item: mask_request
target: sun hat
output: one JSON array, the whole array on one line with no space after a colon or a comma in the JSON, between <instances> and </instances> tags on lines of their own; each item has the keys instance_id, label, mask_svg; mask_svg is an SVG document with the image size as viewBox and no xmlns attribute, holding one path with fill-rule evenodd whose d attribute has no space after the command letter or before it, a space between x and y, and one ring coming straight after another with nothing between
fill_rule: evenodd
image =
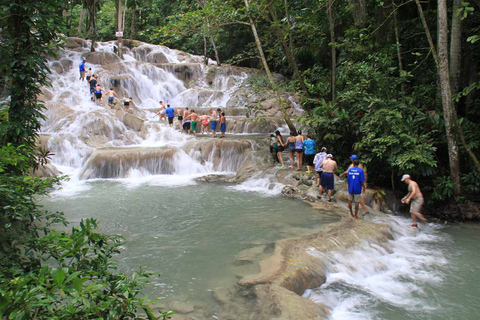
<instances>
[{"instance_id":1,"label":"sun hat","mask_svg":"<svg viewBox=\"0 0 480 320\"><path fill-rule=\"evenodd\" d=\"M355 155L351 155L350 158L351 159L353 160L358 159L357 155L353 154Z\"/></svg>"},{"instance_id":2,"label":"sun hat","mask_svg":"<svg viewBox=\"0 0 480 320\"><path fill-rule=\"evenodd\" d=\"M333 158L333 155L331 154L327 154L327 156L325 157L329 158Z\"/></svg>"},{"instance_id":3,"label":"sun hat","mask_svg":"<svg viewBox=\"0 0 480 320\"><path fill-rule=\"evenodd\" d=\"M409 174L404 174L401 179L402 183L405 179L410 179L411 178Z\"/></svg>"}]
</instances>

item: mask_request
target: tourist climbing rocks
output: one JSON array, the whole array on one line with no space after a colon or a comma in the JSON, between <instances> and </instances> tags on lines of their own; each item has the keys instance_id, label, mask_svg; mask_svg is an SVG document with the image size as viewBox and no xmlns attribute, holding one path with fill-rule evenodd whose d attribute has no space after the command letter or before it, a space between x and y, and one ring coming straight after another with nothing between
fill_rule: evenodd
<instances>
[{"instance_id":1,"label":"tourist climbing rocks","mask_svg":"<svg viewBox=\"0 0 480 320\"><path fill-rule=\"evenodd\" d=\"M279 163L278 154L278 140L273 133L270 136L270 152L272 156L274 166L277 163Z\"/></svg>"},{"instance_id":2,"label":"tourist climbing rocks","mask_svg":"<svg viewBox=\"0 0 480 320\"><path fill-rule=\"evenodd\" d=\"M213 109L211 109L210 112L211 116L210 117L210 125L212 132L213 137L216 137L217 119L217 112Z\"/></svg>"},{"instance_id":3,"label":"tourist climbing rocks","mask_svg":"<svg viewBox=\"0 0 480 320\"><path fill-rule=\"evenodd\" d=\"M179 127L179 129L182 133L183 131L183 122L184 118L183 113L180 107L177 107L177 112L176 110L177 115L177 119Z\"/></svg>"},{"instance_id":4,"label":"tourist climbing rocks","mask_svg":"<svg viewBox=\"0 0 480 320\"><path fill-rule=\"evenodd\" d=\"M175 114L175 110L168 104L166 110L165 109L165 114L166 114L168 118L168 122L170 127L173 127L173 122Z\"/></svg>"},{"instance_id":5,"label":"tourist climbing rocks","mask_svg":"<svg viewBox=\"0 0 480 320\"><path fill-rule=\"evenodd\" d=\"M349 197L348 207L351 215L354 219L360 219L358 216L358 212L362 191L364 192L366 187L365 186L365 179L364 172L359 166L359 160L354 158L353 162L353 166L348 169L347 173L347 177ZM355 203L355 213L353 213L352 208L352 202Z\"/></svg>"},{"instance_id":6,"label":"tourist climbing rocks","mask_svg":"<svg viewBox=\"0 0 480 320\"><path fill-rule=\"evenodd\" d=\"M90 68L85 72L87 84L89 84L89 82L93 73L91 68Z\"/></svg>"},{"instance_id":7,"label":"tourist climbing rocks","mask_svg":"<svg viewBox=\"0 0 480 320\"><path fill-rule=\"evenodd\" d=\"M294 168L295 150L295 132L291 131L290 134L290 135L286 140L286 144L288 147L289 156L290 164L289 169L293 169Z\"/></svg>"},{"instance_id":8,"label":"tourist climbing rocks","mask_svg":"<svg viewBox=\"0 0 480 320\"><path fill-rule=\"evenodd\" d=\"M319 187L321 182L321 177L323 170L324 169L320 167L327 155L327 148L323 147L322 146L321 152L317 154L316 155L314 159L315 169L315 170L319 176L317 182L317 187Z\"/></svg>"},{"instance_id":9,"label":"tourist climbing rocks","mask_svg":"<svg viewBox=\"0 0 480 320\"><path fill-rule=\"evenodd\" d=\"M319 167L324 169L321 178L321 183L319 189L319 195L316 197L320 199L324 189L328 191L328 195L327 200L331 203L334 187L334 173L337 169L337 163L333 159L333 154L327 154L326 158Z\"/></svg>"},{"instance_id":10,"label":"tourist climbing rocks","mask_svg":"<svg viewBox=\"0 0 480 320\"><path fill-rule=\"evenodd\" d=\"M362 193L360 197L360 204L362 207L364 211L363 216L369 214L369 211L365 203L365 193ZM356 155L351 155L350 158L352 162L352 163L345 172L340 175L340 177L347 175L349 169L353 167L354 165L354 161L358 159L358 156ZM360 163L359 163L358 167L363 170L365 179L364 183L365 187L366 190L367 186L367 172L365 167Z\"/></svg>"},{"instance_id":11,"label":"tourist climbing rocks","mask_svg":"<svg viewBox=\"0 0 480 320\"><path fill-rule=\"evenodd\" d=\"M402 176L401 181L404 182L408 185L408 193L401 201L402 203L409 204L410 202L410 212L413 222L411 226L414 227L418 227L417 222L417 218L421 220L422 222L426 222L428 220L421 213L424 201L423 195L417 183L411 179L410 175L406 174Z\"/></svg>"},{"instance_id":12,"label":"tourist climbing rocks","mask_svg":"<svg viewBox=\"0 0 480 320\"><path fill-rule=\"evenodd\" d=\"M316 144L314 140L312 139L311 135L307 134L307 138L304 142L303 145L305 152L305 157L307 168L306 174L307 173L311 173L314 165L313 161L315 156Z\"/></svg>"},{"instance_id":13,"label":"tourist climbing rocks","mask_svg":"<svg viewBox=\"0 0 480 320\"><path fill-rule=\"evenodd\" d=\"M83 59L79 66L80 77L79 80L84 81L85 77L85 64L86 60L84 59Z\"/></svg>"},{"instance_id":14,"label":"tourist climbing rocks","mask_svg":"<svg viewBox=\"0 0 480 320\"><path fill-rule=\"evenodd\" d=\"M281 167L285 167L284 164L282 153L284 150L284 145L283 138L280 132L278 130L276 131L275 132L275 136L277 140L277 154L278 160L281 166Z\"/></svg>"},{"instance_id":15,"label":"tourist climbing rocks","mask_svg":"<svg viewBox=\"0 0 480 320\"><path fill-rule=\"evenodd\" d=\"M101 88L99 84L97 84L94 91L96 103L99 105L101 105L103 89Z\"/></svg>"},{"instance_id":16,"label":"tourist climbing rocks","mask_svg":"<svg viewBox=\"0 0 480 320\"><path fill-rule=\"evenodd\" d=\"M162 101L159 102L161 107L159 111L155 114L159 116L159 121L164 121L166 116L166 107L164 102Z\"/></svg>"},{"instance_id":17,"label":"tourist climbing rocks","mask_svg":"<svg viewBox=\"0 0 480 320\"><path fill-rule=\"evenodd\" d=\"M202 135L206 132L208 135L209 131L209 116L205 114L203 114L200 118L202 127L201 130Z\"/></svg>"},{"instance_id":18,"label":"tourist climbing rocks","mask_svg":"<svg viewBox=\"0 0 480 320\"><path fill-rule=\"evenodd\" d=\"M227 126L226 121L226 117L224 112L223 111L220 115L220 124L221 138L225 138L226 130Z\"/></svg>"},{"instance_id":19,"label":"tourist climbing rocks","mask_svg":"<svg viewBox=\"0 0 480 320\"><path fill-rule=\"evenodd\" d=\"M127 114L130 110L130 105L136 106L135 105L133 102L132 96L128 98L124 99L123 105L124 103L125 112L127 112Z\"/></svg>"},{"instance_id":20,"label":"tourist climbing rocks","mask_svg":"<svg viewBox=\"0 0 480 320\"><path fill-rule=\"evenodd\" d=\"M91 79L89 80L90 90L91 100L94 101L94 96L95 88L97 84L97 80L95 76L96 75L92 75Z\"/></svg>"},{"instance_id":21,"label":"tourist climbing rocks","mask_svg":"<svg viewBox=\"0 0 480 320\"><path fill-rule=\"evenodd\" d=\"M189 119L187 119L190 114L189 108L188 107L184 110L183 117L185 120L184 119L183 127L182 127L184 131L188 134L190 134L191 126L191 120Z\"/></svg>"},{"instance_id":22,"label":"tourist climbing rocks","mask_svg":"<svg viewBox=\"0 0 480 320\"><path fill-rule=\"evenodd\" d=\"M196 114L194 110L191 110L189 115L184 119L187 120L191 120L191 131L192 131L194 136L196 136L196 130L197 124L199 117L197 113ZM208 122L207 120L207 124L208 126Z\"/></svg>"},{"instance_id":23,"label":"tourist climbing rocks","mask_svg":"<svg viewBox=\"0 0 480 320\"><path fill-rule=\"evenodd\" d=\"M297 171L301 171L303 164L303 148L304 136L303 136L301 131L299 129L296 137L295 138L295 149L297 157Z\"/></svg>"},{"instance_id":24,"label":"tourist climbing rocks","mask_svg":"<svg viewBox=\"0 0 480 320\"><path fill-rule=\"evenodd\" d=\"M114 107L114 99L115 95L119 100L120 98L114 90L115 89L111 88L110 89L107 94L108 94L108 104L112 110Z\"/></svg>"}]
</instances>

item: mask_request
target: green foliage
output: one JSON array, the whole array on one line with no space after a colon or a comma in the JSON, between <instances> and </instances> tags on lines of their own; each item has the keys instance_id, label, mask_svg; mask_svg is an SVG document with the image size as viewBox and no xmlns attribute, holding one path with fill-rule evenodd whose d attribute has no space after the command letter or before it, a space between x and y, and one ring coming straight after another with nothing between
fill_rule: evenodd
<instances>
[{"instance_id":1,"label":"green foliage","mask_svg":"<svg viewBox=\"0 0 480 320\"><path fill-rule=\"evenodd\" d=\"M453 198L454 194L455 186L452 180L447 176L442 176L434 179L433 183L433 187L426 187L425 190L431 190L431 196L432 200L436 200L440 202L445 202L448 200Z\"/></svg>"}]
</instances>

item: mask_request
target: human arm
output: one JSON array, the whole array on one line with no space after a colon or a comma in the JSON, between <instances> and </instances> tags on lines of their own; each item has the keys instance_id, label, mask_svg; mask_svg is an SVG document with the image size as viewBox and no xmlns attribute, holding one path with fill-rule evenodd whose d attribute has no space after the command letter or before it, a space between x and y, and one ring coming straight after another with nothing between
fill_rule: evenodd
<instances>
[{"instance_id":1,"label":"human arm","mask_svg":"<svg viewBox=\"0 0 480 320\"><path fill-rule=\"evenodd\" d=\"M412 197L416 194L418 189L418 185L415 183L411 183L412 187L412 190L408 193L410 194L407 194L406 198L403 199L405 199L405 203L407 204L411 201Z\"/></svg>"}]
</instances>

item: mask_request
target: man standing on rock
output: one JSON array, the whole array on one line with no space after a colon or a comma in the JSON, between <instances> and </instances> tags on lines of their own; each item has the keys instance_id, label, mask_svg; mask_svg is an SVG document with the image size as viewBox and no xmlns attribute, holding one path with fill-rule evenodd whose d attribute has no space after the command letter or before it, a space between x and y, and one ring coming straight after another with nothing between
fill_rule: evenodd
<instances>
[{"instance_id":1,"label":"man standing on rock","mask_svg":"<svg viewBox=\"0 0 480 320\"><path fill-rule=\"evenodd\" d=\"M217 112L213 109L211 109L210 112L211 113L210 120L211 120L210 123L211 128L213 137L216 137L217 119Z\"/></svg>"},{"instance_id":2,"label":"man standing on rock","mask_svg":"<svg viewBox=\"0 0 480 320\"><path fill-rule=\"evenodd\" d=\"M348 207L351 215L354 219L360 219L358 216L358 210L362 191L365 191L365 179L364 172L359 166L359 160L354 158L353 162L353 166L348 169L347 173L347 177L349 197ZM352 209L352 202L356 203L355 204L355 214L353 214Z\"/></svg>"},{"instance_id":3,"label":"man standing on rock","mask_svg":"<svg viewBox=\"0 0 480 320\"><path fill-rule=\"evenodd\" d=\"M369 211L365 203L365 198L364 194L366 193L363 193L360 197L360 204L365 212L363 214L364 216L369 214ZM356 155L351 155L350 160L351 158L352 163L345 172L340 175L340 179L341 178L346 175L347 175L349 169L353 167L354 165L354 161L358 159L358 156ZM365 179L364 186L365 184L365 191L367 187L367 172L365 167L361 164L359 164L358 167L359 168L363 170Z\"/></svg>"},{"instance_id":4,"label":"man standing on rock","mask_svg":"<svg viewBox=\"0 0 480 320\"><path fill-rule=\"evenodd\" d=\"M183 115L183 120L184 118L183 125L183 130L188 134L190 134L191 125L191 121L189 118L190 112L188 107L184 110Z\"/></svg>"},{"instance_id":5,"label":"man standing on rock","mask_svg":"<svg viewBox=\"0 0 480 320\"><path fill-rule=\"evenodd\" d=\"M337 163L333 159L333 154L327 154L326 159L322 163L319 168L323 168L323 171L321 179L321 184L319 190L319 195L316 197L320 199L324 189L328 191L328 202L331 202L331 200L334 188L334 173L337 169Z\"/></svg>"},{"instance_id":6,"label":"man standing on rock","mask_svg":"<svg viewBox=\"0 0 480 320\"><path fill-rule=\"evenodd\" d=\"M111 89L108 92L108 104L112 110L114 106L114 96L116 96L119 100L120 98L116 93L113 88L109 88Z\"/></svg>"},{"instance_id":7,"label":"man standing on rock","mask_svg":"<svg viewBox=\"0 0 480 320\"><path fill-rule=\"evenodd\" d=\"M314 159L315 170L319 176L318 180L317 181L317 187L319 187L321 182L321 177L323 170L323 168L320 168L321 165L326 158L327 154L327 148L323 147L322 146L321 152L317 154L316 155Z\"/></svg>"},{"instance_id":8,"label":"man standing on rock","mask_svg":"<svg viewBox=\"0 0 480 320\"><path fill-rule=\"evenodd\" d=\"M83 60L79 66L80 76L79 80L80 80L84 81L85 77L85 64L86 60L84 58Z\"/></svg>"},{"instance_id":9,"label":"man standing on rock","mask_svg":"<svg viewBox=\"0 0 480 320\"><path fill-rule=\"evenodd\" d=\"M205 114L204 114L200 117L202 128L201 126L201 130L202 136L205 132L209 133L208 124L209 126L209 116Z\"/></svg>"},{"instance_id":10,"label":"man standing on rock","mask_svg":"<svg viewBox=\"0 0 480 320\"><path fill-rule=\"evenodd\" d=\"M224 112L223 111L220 115L220 124L221 138L225 138L225 135L227 126L226 121L226 117Z\"/></svg>"},{"instance_id":11,"label":"man standing on rock","mask_svg":"<svg viewBox=\"0 0 480 320\"><path fill-rule=\"evenodd\" d=\"M175 110L169 105L167 105L167 110L166 108L165 112L168 118L168 122L170 127L173 127L173 122L175 114Z\"/></svg>"},{"instance_id":12,"label":"man standing on rock","mask_svg":"<svg viewBox=\"0 0 480 320\"><path fill-rule=\"evenodd\" d=\"M189 115L183 120L191 120L191 131L192 131L194 136L196 136L196 128L199 117L198 114L196 114L194 110L191 110Z\"/></svg>"},{"instance_id":13,"label":"man standing on rock","mask_svg":"<svg viewBox=\"0 0 480 320\"><path fill-rule=\"evenodd\" d=\"M410 208L410 212L413 222L411 226L414 227L418 227L416 218L420 219L423 223L427 221L425 217L423 216L421 212L424 201L423 195L417 183L411 179L410 175L406 174L402 176L401 181L406 183L408 186L408 193L401 201L402 203L409 204L411 201Z\"/></svg>"}]
</instances>

